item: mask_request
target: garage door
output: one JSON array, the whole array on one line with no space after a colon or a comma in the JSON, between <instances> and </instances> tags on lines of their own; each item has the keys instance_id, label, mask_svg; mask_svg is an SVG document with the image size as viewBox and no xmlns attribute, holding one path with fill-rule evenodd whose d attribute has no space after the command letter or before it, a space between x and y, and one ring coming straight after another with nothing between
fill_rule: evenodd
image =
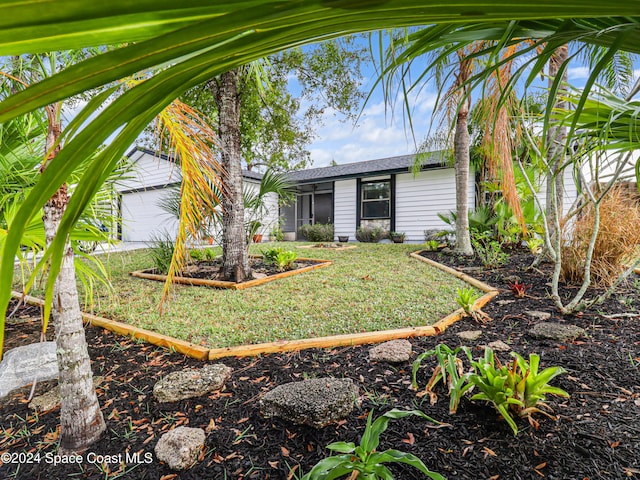
<instances>
[{"instance_id":1,"label":"garage door","mask_svg":"<svg viewBox=\"0 0 640 480\"><path fill-rule=\"evenodd\" d=\"M171 215L158 206L159 201L167 194L168 190L164 189L122 194L122 214L122 239L125 241L140 241L147 242L152 240L156 236L163 235L166 231L174 237L177 231L177 220Z\"/></svg>"}]
</instances>

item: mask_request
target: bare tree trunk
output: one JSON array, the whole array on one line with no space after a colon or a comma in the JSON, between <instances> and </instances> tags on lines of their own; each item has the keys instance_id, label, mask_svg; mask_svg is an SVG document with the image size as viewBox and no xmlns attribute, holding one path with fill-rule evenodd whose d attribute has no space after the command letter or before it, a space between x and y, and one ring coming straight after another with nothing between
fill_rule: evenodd
<instances>
[{"instance_id":1,"label":"bare tree trunk","mask_svg":"<svg viewBox=\"0 0 640 480\"><path fill-rule=\"evenodd\" d=\"M55 328L61 402L61 434L60 451L67 452L83 450L99 439L106 428L93 383L91 366L82 319L76 282L73 250L67 240L61 268L55 283L52 310L52 315ZM51 244L59 226L63 214L68 203L67 187L63 184L50 200L45 204L43 218L47 247ZM60 136L61 128L58 118L59 105L47 107L49 126L46 145L47 153ZM60 147L56 147L49 155L43 168L57 153Z\"/></svg>"},{"instance_id":2,"label":"bare tree trunk","mask_svg":"<svg viewBox=\"0 0 640 480\"><path fill-rule=\"evenodd\" d=\"M566 127L551 124L547 134L547 163L549 167L549 173L546 179L547 186L546 195L546 205L549 233L552 245L554 245L556 236L560 235L559 228L560 221L563 215L563 174L561 168L565 158ZM568 46L564 45L558 49L551 59L549 65L549 85L551 85L560 68L568 57ZM564 101L557 99L554 108L566 109L568 104ZM562 79L563 84L567 82L567 75L566 70ZM567 89L562 85L559 90L559 95Z\"/></svg>"},{"instance_id":3,"label":"bare tree trunk","mask_svg":"<svg viewBox=\"0 0 640 480\"><path fill-rule=\"evenodd\" d=\"M250 275L250 270L246 245L244 222L244 206L242 176L240 124L240 95L238 91L239 70L235 69L221 75L215 92L219 115L219 135L222 146L222 164L226 172L226 193L222 198L223 216L223 276L225 280L240 282Z\"/></svg>"},{"instance_id":4,"label":"bare tree trunk","mask_svg":"<svg viewBox=\"0 0 640 480\"><path fill-rule=\"evenodd\" d=\"M473 250L471 245L468 218L468 187L470 164L470 138L468 130L469 99L464 98L459 108L457 115L454 138L454 164L456 187L456 240L454 252L465 255L473 255Z\"/></svg>"}]
</instances>

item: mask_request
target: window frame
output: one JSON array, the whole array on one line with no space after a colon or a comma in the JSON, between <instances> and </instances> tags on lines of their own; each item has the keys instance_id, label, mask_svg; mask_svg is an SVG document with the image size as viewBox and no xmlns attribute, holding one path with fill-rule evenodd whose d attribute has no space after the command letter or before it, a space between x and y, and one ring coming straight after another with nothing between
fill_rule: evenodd
<instances>
[{"instance_id":1,"label":"window frame","mask_svg":"<svg viewBox=\"0 0 640 480\"><path fill-rule=\"evenodd\" d=\"M360 219L365 220L378 220L391 219L392 207L391 201L392 193L392 182L390 177L386 179L373 180L365 181L361 181L360 190ZM365 207L365 203L376 202L381 202L386 201L388 205L388 215L383 217L369 217L364 215ZM386 183L388 187L388 196L385 198L365 199L365 186L369 184L378 184L381 183Z\"/></svg>"}]
</instances>

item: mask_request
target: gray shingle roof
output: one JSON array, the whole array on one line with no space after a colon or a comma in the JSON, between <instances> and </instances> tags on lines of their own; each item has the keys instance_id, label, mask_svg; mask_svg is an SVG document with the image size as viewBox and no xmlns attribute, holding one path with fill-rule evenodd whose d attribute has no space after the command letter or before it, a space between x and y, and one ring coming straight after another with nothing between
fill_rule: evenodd
<instances>
[{"instance_id":1,"label":"gray shingle roof","mask_svg":"<svg viewBox=\"0 0 640 480\"><path fill-rule=\"evenodd\" d=\"M300 183L306 183L320 181L327 181L340 178L345 178L364 176L372 176L376 174L409 172L415 162L416 154L378 159L332 166L315 168L291 172L288 175L291 180ZM422 164L424 168L439 166L446 164L446 157L444 152L430 152L426 154Z\"/></svg>"}]
</instances>

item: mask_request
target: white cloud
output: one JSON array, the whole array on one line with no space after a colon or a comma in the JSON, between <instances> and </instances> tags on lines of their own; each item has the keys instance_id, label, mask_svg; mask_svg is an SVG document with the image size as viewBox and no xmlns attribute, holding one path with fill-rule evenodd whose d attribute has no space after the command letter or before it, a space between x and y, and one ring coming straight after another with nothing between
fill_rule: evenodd
<instances>
[{"instance_id":1,"label":"white cloud","mask_svg":"<svg viewBox=\"0 0 640 480\"><path fill-rule=\"evenodd\" d=\"M590 69L585 66L581 66L577 67L571 67L567 69L568 76L570 81L573 80L587 79L590 74Z\"/></svg>"}]
</instances>

